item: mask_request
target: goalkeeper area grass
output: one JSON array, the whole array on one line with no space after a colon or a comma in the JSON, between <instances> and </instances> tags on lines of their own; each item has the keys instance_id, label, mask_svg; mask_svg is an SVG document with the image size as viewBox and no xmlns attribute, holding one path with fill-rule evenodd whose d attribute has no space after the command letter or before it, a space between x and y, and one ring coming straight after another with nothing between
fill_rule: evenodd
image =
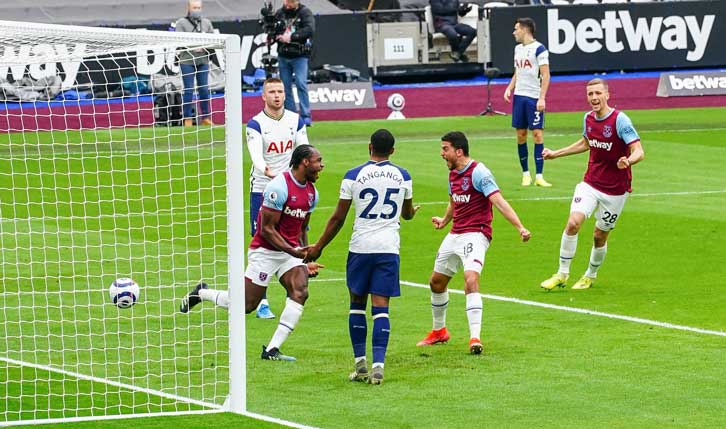
<instances>
[{"instance_id":1,"label":"goalkeeper area grass","mask_svg":"<svg viewBox=\"0 0 726 429\"><path fill-rule=\"evenodd\" d=\"M567 219L572 192L586 170L587 153L545 162L545 175L553 188L520 187L521 174L510 117L459 117L392 121L318 122L309 130L310 142L321 150L325 166L316 185L321 195L309 232L311 243L319 237L337 202L340 181L347 170L368 160L368 136L378 128L389 128L397 139L392 161L408 169L413 179L414 203L423 205L412 221L401 221L401 297L390 301L391 334L382 386L349 383L347 376L354 366L348 332L348 297L344 268L353 215L319 260L327 267L311 282L304 316L281 350L299 359L295 363L262 361L258 355L276 328L276 322L247 316L247 394L249 411L310 426L371 428L472 427L723 427L726 423L726 245L726 108L628 111L645 149L645 160L633 167L633 191L610 238L607 256L592 290L541 290L538 284L557 270L560 237ZM8 353L8 341L20 341L28 331L49 350L62 350L65 360L99 378L123 377L121 366L104 367L104 353L131 357L143 363L148 385L199 385L191 378L225 377L226 337L225 311L204 302L187 316L178 314L178 301L204 272L192 266L211 259L201 256L158 261L149 268L155 275L135 277L143 292L132 319L116 321L108 317L115 310L104 295L110 281L98 278L97 293L86 294L89 316L105 322L89 325L85 334L108 337L108 351L84 353L85 344L59 344L55 331L34 332L28 323L6 323L9 312L19 312L19 321L42 315L61 318L56 295L45 298L32 295L32 283L15 285L21 294L0 293L0 335L9 339L0 344L0 415L12 420L82 415L157 412L179 408L172 400L91 381L11 363L8 359L44 365L45 354ZM521 243L517 232L495 209L492 240L480 283L485 296L482 329L483 355L469 355L462 273L452 279L447 325L452 336L448 344L422 348L414 346L431 328L430 296L427 285L438 246L449 229L434 231L430 218L443 215L447 202L447 167L439 155L440 137L451 129L464 131L470 140L470 155L490 168L503 194L533 234L531 242ZM3 280L33 278L48 270L61 281L73 273L68 266L37 267L20 264L11 250L16 229L42 226L29 204L24 222L6 215L16 201L30 198L11 187L9 146L20 134L0 135L0 229ZM194 134L195 141L160 136L161 130L113 130L105 143L83 131L73 135L95 150L132 133L142 133L144 143L134 149L163 163L170 152L154 153L154 135L189 160L205 151L224 154L222 127ZM227 413L68 424L73 428L158 427L276 427L272 424ZM544 146L555 149L571 144L582 135L582 113L547 114ZM134 223L158 225L158 238L163 245L185 248L196 243L163 243L167 220L150 215L163 208L171 214L186 201L170 199L147 209L150 214L116 225L129 230L127 238L137 233ZM153 378L168 362L161 358L178 347L199 349L198 358L177 369L176 381ZM569 284L585 272L590 252L594 220L590 218L582 228ZM160 296L144 294L150 283L168 281L160 268L189 271L189 283L161 289ZM192 187L211 185L212 192L223 192L224 172L218 165L213 175L184 171ZM149 328L143 312L156 305L158 336L134 349L134 329ZM104 169L66 162L71 183L96 182ZM223 241L225 220L199 214L199 229L214 232L204 239ZM222 384L184 394L222 403L227 385ZM273 312L279 316L284 305L284 290L273 280L268 295ZM178 171L141 169L128 179L142 184L144 175L175 175ZM38 252L58 252L72 245L61 241L28 244L47 246ZM33 132L23 138L58 141L68 137ZM174 337L175 326L183 326L187 338ZM133 249L128 252L145 251L152 262L155 248ZM208 197L209 204L224 203L218 194ZM215 247L218 259L224 260L225 248ZM73 261L87 266L80 253ZM217 143L205 146L205 135ZM38 378L50 380L42 385L32 381ZM43 180L27 172L28 180ZM72 203L58 209L75 210ZM30 408L50 411L22 412Z\"/></svg>"}]
</instances>

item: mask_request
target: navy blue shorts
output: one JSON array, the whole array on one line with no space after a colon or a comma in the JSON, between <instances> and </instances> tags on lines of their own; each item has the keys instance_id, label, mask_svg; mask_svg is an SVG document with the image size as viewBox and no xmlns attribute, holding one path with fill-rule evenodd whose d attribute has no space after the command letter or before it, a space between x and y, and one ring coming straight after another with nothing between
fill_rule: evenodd
<instances>
[{"instance_id":1,"label":"navy blue shorts","mask_svg":"<svg viewBox=\"0 0 726 429\"><path fill-rule=\"evenodd\" d=\"M544 111L536 111L537 99L524 96L515 95L513 100L512 121L512 127L518 129L544 129Z\"/></svg>"},{"instance_id":2,"label":"navy blue shorts","mask_svg":"<svg viewBox=\"0 0 726 429\"><path fill-rule=\"evenodd\" d=\"M346 271L348 288L354 294L360 296L364 296L368 294L373 294L381 296L392 297L400 296L399 271L400 273L400 258L398 254L384 253L368 254L364 254L349 252L348 257Z\"/></svg>"},{"instance_id":3,"label":"navy blue shorts","mask_svg":"<svg viewBox=\"0 0 726 429\"><path fill-rule=\"evenodd\" d=\"M253 237L256 233L257 227L257 218L263 202L263 192L250 192L250 232Z\"/></svg>"}]
</instances>

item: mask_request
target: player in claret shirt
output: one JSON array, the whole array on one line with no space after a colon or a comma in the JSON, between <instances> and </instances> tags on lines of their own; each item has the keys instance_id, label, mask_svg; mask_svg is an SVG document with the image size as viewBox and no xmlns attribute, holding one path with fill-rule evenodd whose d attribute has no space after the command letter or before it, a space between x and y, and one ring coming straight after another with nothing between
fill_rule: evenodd
<instances>
[{"instance_id":1,"label":"player in claret shirt","mask_svg":"<svg viewBox=\"0 0 726 429\"><path fill-rule=\"evenodd\" d=\"M571 288L576 289L587 289L592 286L606 254L608 236L618 220L631 189L631 166L641 161L645 157L639 136L626 114L608 106L609 95L607 82L598 78L589 81L586 88L587 98L592 110L585 114L584 121L583 137L571 145L557 150L544 149L543 155L546 160L589 151L589 162L583 181L576 186L570 209L569 218L561 239L559 267L558 272L548 279L542 282L540 286L547 290L565 286L569 275L571 262L576 252L578 233L585 219L596 213L594 240L587 271Z\"/></svg>"},{"instance_id":2,"label":"player in claret shirt","mask_svg":"<svg viewBox=\"0 0 726 429\"><path fill-rule=\"evenodd\" d=\"M296 326L302 314L308 295L308 277L316 275L321 265L314 262L305 263L307 240L307 228L311 214L318 202L318 193L314 184L324 166L320 152L311 145L301 145L293 151L290 163L291 169L277 176L265 187L263 204L259 218L260 225L249 247L245 278L245 294L246 314L255 311L272 277L276 275L287 293L286 305L280 317L278 326L268 345L263 347L261 357L266 360L280 360L295 361L293 357L281 354L279 348ZM185 313L202 301L209 301L227 309L229 302L228 291L210 289L202 281L184 297L180 305L180 312Z\"/></svg>"},{"instance_id":3,"label":"player in claret shirt","mask_svg":"<svg viewBox=\"0 0 726 429\"><path fill-rule=\"evenodd\" d=\"M292 153L296 147L309 143L305 125L298 114L284 108L284 103L286 99L283 83L280 79L270 78L265 81L262 88L263 110L252 118L248 123L246 129L246 141L252 162L252 169L250 175L250 232L253 237L257 229L258 216L262 203L264 189L271 179L288 170ZM257 309L256 316L263 319L271 319L275 317L270 308L265 294Z\"/></svg>"},{"instance_id":4,"label":"player in claret shirt","mask_svg":"<svg viewBox=\"0 0 726 429\"><path fill-rule=\"evenodd\" d=\"M446 312L449 300L447 287L450 280L463 265L466 299L466 311L470 332L469 349L472 354L480 354L484 350L480 338L482 311L482 300L479 290L479 278L484 265L485 255L492 238L492 206L496 207L501 214L518 230L521 240L527 242L532 235L522 224L515 211L502 196L491 172L481 163L470 158L468 140L464 134L454 130L441 138L441 155L450 171L449 176L449 187L450 201L443 217L432 217L432 223L436 229L443 229L453 218L453 225L449 233L444 239L437 253L433 272L430 279L433 330L416 345L425 346L446 342L451 338L446 326Z\"/></svg>"}]
</instances>

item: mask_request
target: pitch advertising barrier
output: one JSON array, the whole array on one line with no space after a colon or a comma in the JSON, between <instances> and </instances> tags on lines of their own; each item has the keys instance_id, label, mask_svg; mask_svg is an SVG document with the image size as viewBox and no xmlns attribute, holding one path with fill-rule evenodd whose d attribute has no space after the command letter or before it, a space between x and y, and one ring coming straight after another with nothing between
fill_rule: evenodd
<instances>
[{"instance_id":1,"label":"pitch advertising barrier","mask_svg":"<svg viewBox=\"0 0 726 429\"><path fill-rule=\"evenodd\" d=\"M721 95L726 95L726 70L703 72L699 71L687 72L673 72L661 73L657 90L657 96L661 97L684 96Z\"/></svg>"},{"instance_id":2,"label":"pitch advertising barrier","mask_svg":"<svg viewBox=\"0 0 726 429\"><path fill-rule=\"evenodd\" d=\"M535 20L537 28L535 37L548 48L550 55L550 69L555 72L564 72L674 68L690 68L726 65L726 51L721 46L726 36L726 2L720 1L683 2L666 2L502 8L492 8L490 19L492 42L491 50L493 66L506 70L513 70L513 51L515 44L512 35L514 20L519 17L530 17Z\"/></svg>"}]
</instances>

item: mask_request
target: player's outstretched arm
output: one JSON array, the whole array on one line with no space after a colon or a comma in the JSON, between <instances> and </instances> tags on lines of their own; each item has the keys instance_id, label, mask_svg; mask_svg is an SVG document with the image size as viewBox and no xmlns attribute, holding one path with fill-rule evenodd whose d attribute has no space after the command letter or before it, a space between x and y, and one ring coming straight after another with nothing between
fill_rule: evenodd
<instances>
[{"instance_id":1,"label":"player's outstretched arm","mask_svg":"<svg viewBox=\"0 0 726 429\"><path fill-rule=\"evenodd\" d=\"M548 148L544 148L542 154L543 158L548 160L570 155L575 154L581 153L589 150L589 146L587 141L585 137L581 137L578 141L564 148L559 149L554 151Z\"/></svg>"},{"instance_id":2,"label":"player's outstretched arm","mask_svg":"<svg viewBox=\"0 0 726 429\"><path fill-rule=\"evenodd\" d=\"M500 193L496 193L487 197L499 211L519 232L521 240L524 242L528 241L531 237L531 233L522 224L518 216L514 210L510 205L503 197Z\"/></svg>"},{"instance_id":3,"label":"player's outstretched arm","mask_svg":"<svg viewBox=\"0 0 726 429\"><path fill-rule=\"evenodd\" d=\"M336 209L330 218L322 235L315 244L307 248L307 255L303 262L309 262L314 261L320 257L324 248L333 240L344 224L352 202L353 200L339 199Z\"/></svg>"},{"instance_id":4,"label":"player's outstretched arm","mask_svg":"<svg viewBox=\"0 0 726 429\"><path fill-rule=\"evenodd\" d=\"M404 202L401 214L401 217L406 220L412 220L416 213L420 208L420 205L414 206L412 200L413 199L405 199Z\"/></svg>"}]
</instances>

